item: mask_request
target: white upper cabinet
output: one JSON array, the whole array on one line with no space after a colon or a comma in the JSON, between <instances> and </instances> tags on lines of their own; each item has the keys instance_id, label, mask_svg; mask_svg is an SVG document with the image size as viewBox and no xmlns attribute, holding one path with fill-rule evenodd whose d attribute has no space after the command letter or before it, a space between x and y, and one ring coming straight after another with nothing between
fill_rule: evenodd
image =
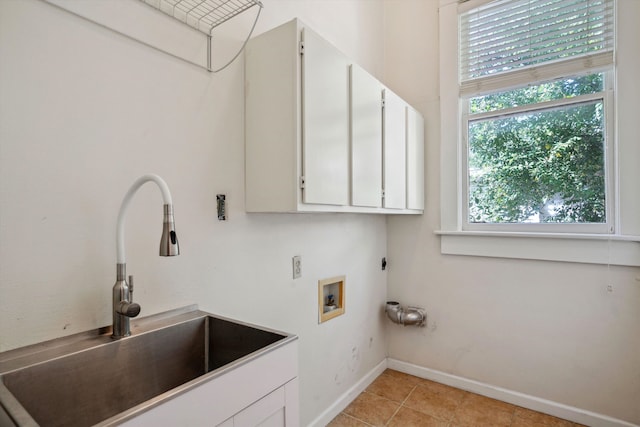
<instances>
[{"instance_id":1,"label":"white upper cabinet","mask_svg":"<svg viewBox=\"0 0 640 427\"><path fill-rule=\"evenodd\" d=\"M295 19L248 41L245 51L245 206L247 212L343 212L421 214L423 209L410 192L422 192L424 184L408 181L419 178L423 156L418 159L407 159L408 155L423 149L418 137L423 134L416 131L415 147L407 151L407 104L337 49L298 20ZM383 88L389 97L383 113L382 100ZM422 119L412 118L416 124Z\"/></svg>"},{"instance_id":2,"label":"white upper cabinet","mask_svg":"<svg viewBox=\"0 0 640 427\"><path fill-rule=\"evenodd\" d=\"M388 89L384 89L384 95L383 124L384 134L383 149L384 155L383 168L384 208L402 209L406 209L406 108L407 104L398 96Z\"/></svg>"},{"instance_id":3,"label":"white upper cabinet","mask_svg":"<svg viewBox=\"0 0 640 427\"><path fill-rule=\"evenodd\" d=\"M351 71L351 190L351 202L352 206L381 207L382 203L382 116L381 112L382 98L382 84L356 64L351 64Z\"/></svg>"},{"instance_id":4,"label":"white upper cabinet","mask_svg":"<svg viewBox=\"0 0 640 427\"><path fill-rule=\"evenodd\" d=\"M407 180L406 184L407 190L407 209L424 210L424 187L425 183L424 166L424 119L416 110L409 106L407 108L407 162Z\"/></svg>"},{"instance_id":5,"label":"white upper cabinet","mask_svg":"<svg viewBox=\"0 0 640 427\"><path fill-rule=\"evenodd\" d=\"M316 204L349 205L349 61L340 51L312 31L302 28L303 51L302 58L302 116L303 170L304 184L303 203Z\"/></svg>"},{"instance_id":6,"label":"white upper cabinet","mask_svg":"<svg viewBox=\"0 0 640 427\"><path fill-rule=\"evenodd\" d=\"M298 26L295 20L283 25L250 40L245 49L245 207L248 212L298 212L301 193L301 122L300 43Z\"/></svg>"}]
</instances>

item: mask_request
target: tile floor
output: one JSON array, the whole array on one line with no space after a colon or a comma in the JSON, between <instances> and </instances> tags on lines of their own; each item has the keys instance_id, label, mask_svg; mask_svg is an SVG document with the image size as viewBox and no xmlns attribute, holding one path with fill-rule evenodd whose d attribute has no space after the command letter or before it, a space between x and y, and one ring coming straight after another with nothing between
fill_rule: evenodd
<instances>
[{"instance_id":1,"label":"tile floor","mask_svg":"<svg viewBox=\"0 0 640 427\"><path fill-rule=\"evenodd\" d=\"M540 413L434 382L391 370L386 370L340 414L330 422L329 427L391 426L396 427L484 427L574 427L580 425L571 422Z\"/></svg>"}]
</instances>

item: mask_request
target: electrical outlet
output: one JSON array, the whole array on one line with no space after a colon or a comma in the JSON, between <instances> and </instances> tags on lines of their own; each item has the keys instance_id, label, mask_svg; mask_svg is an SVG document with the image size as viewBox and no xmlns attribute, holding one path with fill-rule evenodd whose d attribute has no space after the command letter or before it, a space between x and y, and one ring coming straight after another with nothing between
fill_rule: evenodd
<instances>
[{"instance_id":1,"label":"electrical outlet","mask_svg":"<svg viewBox=\"0 0 640 427\"><path fill-rule=\"evenodd\" d=\"M301 256L294 256L292 259L293 275L293 279L296 279L301 277Z\"/></svg>"}]
</instances>

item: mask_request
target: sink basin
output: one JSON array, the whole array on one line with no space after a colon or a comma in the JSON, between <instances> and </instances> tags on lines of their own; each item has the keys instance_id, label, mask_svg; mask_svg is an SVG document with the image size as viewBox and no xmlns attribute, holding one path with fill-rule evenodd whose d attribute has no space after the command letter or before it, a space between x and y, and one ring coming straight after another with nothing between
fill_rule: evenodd
<instances>
[{"instance_id":1,"label":"sink basin","mask_svg":"<svg viewBox=\"0 0 640 427\"><path fill-rule=\"evenodd\" d=\"M0 426L5 418L12 420L13 425L82 426L115 424L191 388L280 345L296 337L219 317L196 310L179 313L166 313L132 322L132 336L118 340L110 339L110 328L59 339L0 354L0 405L7 413L0 415Z\"/></svg>"}]
</instances>

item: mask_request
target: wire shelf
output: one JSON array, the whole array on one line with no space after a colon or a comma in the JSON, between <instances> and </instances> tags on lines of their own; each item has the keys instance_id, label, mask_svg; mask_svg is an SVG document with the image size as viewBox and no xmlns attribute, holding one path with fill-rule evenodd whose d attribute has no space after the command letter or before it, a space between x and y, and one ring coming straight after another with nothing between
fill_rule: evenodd
<instances>
[{"instance_id":1,"label":"wire shelf","mask_svg":"<svg viewBox=\"0 0 640 427\"><path fill-rule=\"evenodd\" d=\"M252 7L256 5L263 7L259 0L140 0L147 4L202 32L209 35L214 28Z\"/></svg>"}]
</instances>

